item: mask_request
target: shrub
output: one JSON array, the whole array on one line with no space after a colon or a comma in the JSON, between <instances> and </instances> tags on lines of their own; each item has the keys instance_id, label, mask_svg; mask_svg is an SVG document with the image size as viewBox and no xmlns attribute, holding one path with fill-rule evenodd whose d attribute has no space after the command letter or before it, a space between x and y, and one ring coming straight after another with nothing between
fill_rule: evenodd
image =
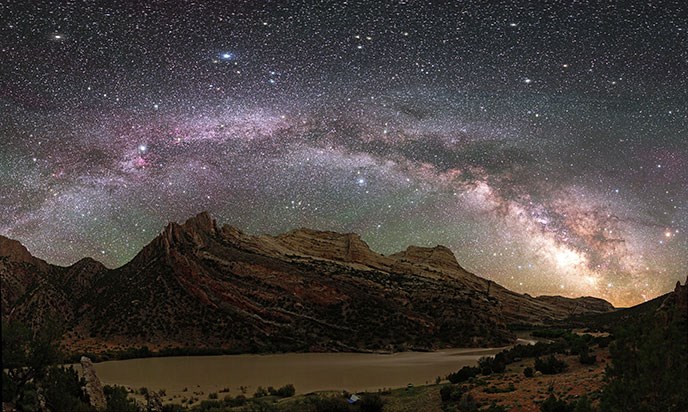
<instances>
[{"instance_id":1,"label":"shrub","mask_svg":"<svg viewBox=\"0 0 688 412\"><path fill-rule=\"evenodd\" d=\"M202 400L198 408L199 412L205 412L213 410L218 410L222 408L223 406L222 402L217 400Z\"/></svg>"},{"instance_id":2,"label":"shrub","mask_svg":"<svg viewBox=\"0 0 688 412\"><path fill-rule=\"evenodd\" d=\"M293 384L288 384L286 385L281 387L275 391L275 395L282 397L289 397L294 396L295 392L295 388Z\"/></svg>"},{"instance_id":3,"label":"shrub","mask_svg":"<svg viewBox=\"0 0 688 412\"><path fill-rule=\"evenodd\" d=\"M219 399L218 398L218 394L216 392L212 392L208 394L208 399L213 400Z\"/></svg>"},{"instance_id":4,"label":"shrub","mask_svg":"<svg viewBox=\"0 0 688 412\"><path fill-rule=\"evenodd\" d=\"M107 405L106 412L139 412L136 404L133 400L128 398L126 388L119 386L106 386L104 388L104 392Z\"/></svg>"},{"instance_id":5,"label":"shrub","mask_svg":"<svg viewBox=\"0 0 688 412\"><path fill-rule=\"evenodd\" d=\"M554 355L550 355L549 357L544 360L536 357L535 364L535 370L542 372L544 374L556 374L564 371L568 366L565 362L557 359Z\"/></svg>"},{"instance_id":6,"label":"shrub","mask_svg":"<svg viewBox=\"0 0 688 412\"><path fill-rule=\"evenodd\" d=\"M452 392L453 387L449 385L446 385L440 388L440 395L442 402L447 402L450 400L450 396Z\"/></svg>"},{"instance_id":7,"label":"shrub","mask_svg":"<svg viewBox=\"0 0 688 412\"><path fill-rule=\"evenodd\" d=\"M540 406L541 412L574 412L574 407L563 400L557 399L554 395L550 395Z\"/></svg>"},{"instance_id":8,"label":"shrub","mask_svg":"<svg viewBox=\"0 0 688 412\"><path fill-rule=\"evenodd\" d=\"M382 412L384 404L383 399L379 395L375 394L365 394L359 402L360 412Z\"/></svg>"},{"instance_id":9,"label":"shrub","mask_svg":"<svg viewBox=\"0 0 688 412\"><path fill-rule=\"evenodd\" d=\"M481 357L478 362L480 373L484 375L489 375L493 373L500 373L505 371L506 365L502 359L496 359L496 357Z\"/></svg>"},{"instance_id":10,"label":"shrub","mask_svg":"<svg viewBox=\"0 0 688 412\"><path fill-rule=\"evenodd\" d=\"M595 407L594 409L591 403L587 397L583 396L575 403L574 412L595 412Z\"/></svg>"},{"instance_id":11,"label":"shrub","mask_svg":"<svg viewBox=\"0 0 688 412\"><path fill-rule=\"evenodd\" d=\"M529 378L534 376L534 371L532 367L526 367L523 372L525 377Z\"/></svg>"},{"instance_id":12,"label":"shrub","mask_svg":"<svg viewBox=\"0 0 688 412\"><path fill-rule=\"evenodd\" d=\"M463 389L461 387L449 385L444 385L440 390L440 395L442 402L446 403L451 401L454 402L460 401L464 393Z\"/></svg>"},{"instance_id":13,"label":"shrub","mask_svg":"<svg viewBox=\"0 0 688 412\"><path fill-rule=\"evenodd\" d=\"M459 410L463 412L471 412L478 411L478 405L476 401L470 394L465 394L461 399L458 406L459 406Z\"/></svg>"},{"instance_id":14,"label":"shrub","mask_svg":"<svg viewBox=\"0 0 688 412\"><path fill-rule=\"evenodd\" d=\"M586 351L579 354L579 360L581 364L587 365L591 365L596 363L596 357L593 353L593 355Z\"/></svg>"},{"instance_id":15,"label":"shrub","mask_svg":"<svg viewBox=\"0 0 688 412\"><path fill-rule=\"evenodd\" d=\"M349 406L346 400L342 398L320 397L316 397L311 399L314 408L314 412L349 412Z\"/></svg>"},{"instance_id":16,"label":"shrub","mask_svg":"<svg viewBox=\"0 0 688 412\"><path fill-rule=\"evenodd\" d=\"M268 396L269 392L264 388L262 386L258 386L255 393L254 394L254 398L259 398L263 397Z\"/></svg>"},{"instance_id":17,"label":"shrub","mask_svg":"<svg viewBox=\"0 0 688 412\"><path fill-rule=\"evenodd\" d=\"M466 381L470 378L476 376L480 373L480 368L476 367L465 366L458 371L447 375L447 380L454 384Z\"/></svg>"},{"instance_id":18,"label":"shrub","mask_svg":"<svg viewBox=\"0 0 688 412\"><path fill-rule=\"evenodd\" d=\"M234 397L233 399L231 395L226 395L223 400L224 405L230 407L236 407L245 405L247 400L245 396L243 395L238 395L235 399Z\"/></svg>"}]
</instances>

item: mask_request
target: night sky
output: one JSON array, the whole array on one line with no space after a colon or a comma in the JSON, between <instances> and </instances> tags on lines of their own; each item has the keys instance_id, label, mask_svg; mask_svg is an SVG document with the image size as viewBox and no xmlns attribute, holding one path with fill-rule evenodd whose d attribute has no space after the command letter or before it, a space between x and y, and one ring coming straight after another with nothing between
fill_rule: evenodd
<instances>
[{"instance_id":1,"label":"night sky","mask_svg":"<svg viewBox=\"0 0 688 412\"><path fill-rule=\"evenodd\" d=\"M255 1L122 3L111 7L93 2L10 1L0 4L0 233L23 242L34 255L64 266L89 255L114 268L127 262L170 221L181 221L206 209L218 220L253 234L283 232L299 227L359 233L375 252L392 253L411 245L448 245L465 268L516 291L532 294L595 295L625 307L668 292L688 271L688 6L681 0L655 5L637 2L475 2L377 2Z\"/></svg>"}]
</instances>

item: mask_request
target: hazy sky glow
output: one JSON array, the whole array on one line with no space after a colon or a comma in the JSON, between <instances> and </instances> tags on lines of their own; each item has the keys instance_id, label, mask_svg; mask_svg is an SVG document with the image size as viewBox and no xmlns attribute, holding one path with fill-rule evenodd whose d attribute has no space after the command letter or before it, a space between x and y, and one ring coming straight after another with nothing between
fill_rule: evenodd
<instances>
[{"instance_id":1,"label":"hazy sky glow","mask_svg":"<svg viewBox=\"0 0 688 412\"><path fill-rule=\"evenodd\" d=\"M170 220L182 220L202 210L249 233L278 233L300 226L358 233L378 252L391 253L410 245L448 245L465 268L522 293L602 296L618 306L634 304L668 291L678 279L685 279L688 260L688 25L683 1L657 6L589 6L555 1L528 8L511 4L430 6L413 1L381 2L199 2L182 6L121 4L113 7L41 1L0 4L2 58L0 64L0 233L21 241L36 255L57 264L68 264L89 255L112 267L125 263Z\"/></svg>"}]
</instances>

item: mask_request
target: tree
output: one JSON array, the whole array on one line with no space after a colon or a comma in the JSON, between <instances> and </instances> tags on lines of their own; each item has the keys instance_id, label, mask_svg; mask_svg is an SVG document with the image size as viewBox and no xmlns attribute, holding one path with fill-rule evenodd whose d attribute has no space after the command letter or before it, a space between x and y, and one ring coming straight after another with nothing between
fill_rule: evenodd
<instances>
[{"instance_id":1,"label":"tree","mask_svg":"<svg viewBox=\"0 0 688 412\"><path fill-rule=\"evenodd\" d=\"M59 362L62 357L56 343L60 335L59 329L53 324L46 324L45 328L35 333L23 325L17 322L2 322L2 356L3 382L2 394L4 401L15 405L20 410L32 410L38 408L38 386L46 378L49 367Z\"/></svg>"},{"instance_id":2,"label":"tree","mask_svg":"<svg viewBox=\"0 0 688 412\"><path fill-rule=\"evenodd\" d=\"M655 318L656 314L652 314L637 322L629 323L615 330L616 340L609 346L612 359L611 366L607 366L606 375L610 382L604 389L601 405L601 410L611 412L688 411L688 320L686 315L675 310L667 324Z\"/></svg>"},{"instance_id":3,"label":"tree","mask_svg":"<svg viewBox=\"0 0 688 412\"><path fill-rule=\"evenodd\" d=\"M48 371L45 378L42 383L43 391L47 408L52 411L92 412L96 411L89 403L88 398L82 389L85 384L84 379L79 377L73 367L65 368L57 366L53 366Z\"/></svg>"}]
</instances>

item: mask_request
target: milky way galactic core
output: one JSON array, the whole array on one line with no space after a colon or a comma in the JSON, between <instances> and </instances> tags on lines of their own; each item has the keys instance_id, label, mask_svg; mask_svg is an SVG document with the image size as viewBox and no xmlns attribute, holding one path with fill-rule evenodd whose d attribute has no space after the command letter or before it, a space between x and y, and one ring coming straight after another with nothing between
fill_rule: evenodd
<instances>
[{"instance_id":1,"label":"milky way galactic core","mask_svg":"<svg viewBox=\"0 0 688 412\"><path fill-rule=\"evenodd\" d=\"M464 268L521 293L600 296L619 306L635 304L669 291L688 268L688 7L681 1L658 4L563 2L459 2L440 6L417 1L376 2L254 1L123 3L19 1L0 4L0 47L0 232L25 244L34 255L64 266L89 255L111 267L126 263L171 220L182 220L202 210L249 233L277 233L300 227L359 233L376 252L393 253L412 245L448 245Z\"/></svg>"}]
</instances>

